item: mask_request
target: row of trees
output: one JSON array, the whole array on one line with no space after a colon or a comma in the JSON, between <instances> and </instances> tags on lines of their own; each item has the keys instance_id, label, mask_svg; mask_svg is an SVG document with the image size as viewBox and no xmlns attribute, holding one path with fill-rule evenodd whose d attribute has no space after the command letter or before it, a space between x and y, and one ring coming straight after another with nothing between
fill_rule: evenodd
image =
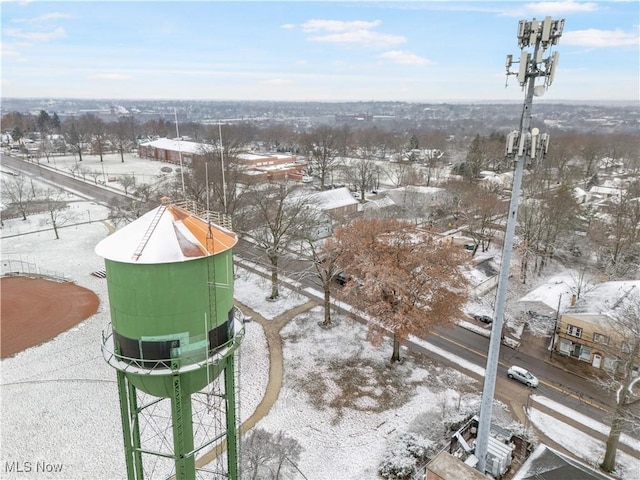
<instances>
[{"instance_id":1,"label":"row of trees","mask_svg":"<svg viewBox=\"0 0 640 480\"><path fill-rule=\"evenodd\" d=\"M301 132L283 124L271 125L260 129L256 124L246 122L223 126L224 145L229 140L245 148L250 145L261 145L266 150L286 151L306 155L312 164L312 169L324 186L330 176L330 170L337 157L346 157L400 161L413 158L409 153L418 149L437 149L446 153L440 160L457 166L456 171L469 180L477 178L479 172L485 170L508 170L509 166L503 165L505 132L495 132L487 136L475 135L464 137L451 137L443 130L419 129L393 131L375 125L358 128L346 125L338 126L320 125ZM132 116L115 117L111 122L91 113L65 118L62 122L57 114L43 111L36 115L13 112L2 115L3 130L11 133L15 142L23 138L46 140L50 134L61 135L66 145L80 157L87 148L99 155L107 148L123 152L139 138L174 137L176 130L175 122L164 119L154 119L142 123ZM612 167L623 159L635 161L628 167L638 173L637 134L584 134L576 132L554 133L553 146L541 168L554 171L555 176L563 180L567 178L596 182L603 157ZM180 122L180 133L198 142L218 144L218 126L204 125L193 122ZM56 140L53 145L42 145L43 157L49 151L55 151L63 145ZM438 159L428 158L423 160L426 167L434 167ZM427 183L430 176L427 171L426 177Z\"/></svg>"},{"instance_id":2,"label":"row of trees","mask_svg":"<svg viewBox=\"0 0 640 480\"><path fill-rule=\"evenodd\" d=\"M45 224L51 226L55 235L55 239L59 239L59 229L71 220L72 216L68 210L68 205L64 198L64 194L60 190L49 188L41 188L35 185L32 180L28 180L22 175L13 175L7 178L3 178L1 184L3 195L10 203L8 208L2 211L0 221L4 227L4 221L7 217L20 216L26 221L29 214L46 213Z\"/></svg>"}]
</instances>

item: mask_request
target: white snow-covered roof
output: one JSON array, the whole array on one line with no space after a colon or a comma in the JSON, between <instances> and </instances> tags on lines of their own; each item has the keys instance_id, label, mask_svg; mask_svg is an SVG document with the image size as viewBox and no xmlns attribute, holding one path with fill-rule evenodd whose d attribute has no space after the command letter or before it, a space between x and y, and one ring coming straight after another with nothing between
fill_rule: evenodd
<instances>
[{"instance_id":1,"label":"white snow-covered roof","mask_svg":"<svg viewBox=\"0 0 640 480\"><path fill-rule=\"evenodd\" d=\"M622 190L618 188L610 187L598 186L594 186L590 188L590 193L594 194L598 194L612 196L612 195L619 196L622 194Z\"/></svg>"},{"instance_id":2,"label":"white snow-covered roof","mask_svg":"<svg viewBox=\"0 0 640 480\"><path fill-rule=\"evenodd\" d=\"M141 143L140 146L148 146L160 149L179 152L178 151L185 153L201 154L214 148L212 145L188 141L164 138L160 138L152 141Z\"/></svg>"},{"instance_id":3,"label":"white snow-covered roof","mask_svg":"<svg viewBox=\"0 0 640 480\"><path fill-rule=\"evenodd\" d=\"M149 264L182 262L221 252L233 247L237 242L237 237L234 233L213 224L211 232L204 221L173 205L157 207L98 243L95 250L98 255L110 260L126 263ZM213 236L213 241L206 241L209 233ZM155 228L152 224L157 221Z\"/></svg>"},{"instance_id":4,"label":"white snow-covered roof","mask_svg":"<svg viewBox=\"0 0 640 480\"><path fill-rule=\"evenodd\" d=\"M351 205L356 205L359 203L353 196L347 187L344 187L316 193L310 196L310 202L322 210L330 210Z\"/></svg>"},{"instance_id":5,"label":"white snow-covered roof","mask_svg":"<svg viewBox=\"0 0 640 480\"><path fill-rule=\"evenodd\" d=\"M607 315L621 310L629 299L640 295L640 280L629 280L627 281L612 281L601 283L596 286L582 295L571 311L575 313L582 313Z\"/></svg>"},{"instance_id":6,"label":"white snow-covered roof","mask_svg":"<svg viewBox=\"0 0 640 480\"><path fill-rule=\"evenodd\" d=\"M563 311L570 305L572 294L571 284L576 283L572 281L571 276L559 276L551 277L543 284L531 291L519 300L519 302L538 302L543 304L548 307L552 311L557 311L559 299L561 301L560 310Z\"/></svg>"},{"instance_id":7,"label":"white snow-covered roof","mask_svg":"<svg viewBox=\"0 0 640 480\"><path fill-rule=\"evenodd\" d=\"M519 302L540 302L555 312L558 307L558 303L561 299L560 311L567 313L576 313L606 315L619 308L630 296L640 294L640 280L626 281L614 281L601 283L595 286L591 285L583 285L583 291L575 306L571 307L571 300L576 285L576 281L568 275L552 277L546 282L533 290L519 300Z\"/></svg>"},{"instance_id":8,"label":"white snow-covered roof","mask_svg":"<svg viewBox=\"0 0 640 480\"><path fill-rule=\"evenodd\" d=\"M574 197L579 198L587 196L588 194L586 191L579 187L574 187L573 191Z\"/></svg>"},{"instance_id":9,"label":"white snow-covered roof","mask_svg":"<svg viewBox=\"0 0 640 480\"><path fill-rule=\"evenodd\" d=\"M378 199L370 201L363 205L363 210L375 210L396 205L392 198L385 196Z\"/></svg>"},{"instance_id":10,"label":"white snow-covered roof","mask_svg":"<svg viewBox=\"0 0 640 480\"><path fill-rule=\"evenodd\" d=\"M445 189L437 187L415 186L407 186L393 189L387 191L387 195L397 204L401 205L405 204L408 198L421 198L433 201L447 191Z\"/></svg>"}]
</instances>

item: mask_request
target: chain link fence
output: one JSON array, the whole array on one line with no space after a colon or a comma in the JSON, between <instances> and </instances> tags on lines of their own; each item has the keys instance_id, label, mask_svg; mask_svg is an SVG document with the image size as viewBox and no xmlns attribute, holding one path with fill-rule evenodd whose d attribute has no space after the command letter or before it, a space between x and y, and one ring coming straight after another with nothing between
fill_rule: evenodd
<instances>
[{"instance_id":1,"label":"chain link fence","mask_svg":"<svg viewBox=\"0 0 640 480\"><path fill-rule=\"evenodd\" d=\"M0 273L0 277L13 276L19 276L42 277L50 278L59 281L71 281L63 273L40 268L34 263L18 259L10 259L2 259Z\"/></svg>"}]
</instances>

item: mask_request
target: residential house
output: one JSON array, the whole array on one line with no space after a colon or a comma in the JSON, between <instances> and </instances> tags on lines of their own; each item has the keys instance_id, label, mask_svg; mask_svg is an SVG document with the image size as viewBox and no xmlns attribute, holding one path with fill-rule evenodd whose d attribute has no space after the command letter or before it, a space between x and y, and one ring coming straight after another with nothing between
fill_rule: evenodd
<instances>
[{"instance_id":1,"label":"residential house","mask_svg":"<svg viewBox=\"0 0 640 480\"><path fill-rule=\"evenodd\" d=\"M616 198L618 199L622 197L623 191L619 188L603 186L594 186L590 188L589 192L592 198L596 199L607 200L611 198Z\"/></svg>"},{"instance_id":2,"label":"residential house","mask_svg":"<svg viewBox=\"0 0 640 480\"><path fill-rule=\"evenodd\" d=\"M309 202L328 215L335 220L339 220L345 217L351 216L357 213L359 202L353 196L346 186L341 188L327 190L310 195Z\"/></svg>"},{"instance_id":3,"label":"residential house","mask_svg":"<svg viewBox=\"0 0 640 480\"><path fill-rule=\"evenodd\" d=\"M553 449L541 443L531 454L515 475L512 480L538 480L542 479L557 480L612 480L614 478L598 471L591 466L576 460Z\"/></svg>"},{"instance_id":4,"label":"residential house","mask_svg":"<svg viewBox=\"0 0 640 480\"><path fill-rule=\"evenodd\" d=\"M629 352L624 350L630 348L629 339L624 336L625 332L615 318L620 315L627 302L632 298L637 298L640 290L640 281L603 282L576 301L574 305L561 315L557 324L554 351L559 354L591 365L593 369L602 369L610 371L614 371L620 367L619 362L621 355ZM640 356L636 364L640 365Z\"/></svg>"}]
</instances>

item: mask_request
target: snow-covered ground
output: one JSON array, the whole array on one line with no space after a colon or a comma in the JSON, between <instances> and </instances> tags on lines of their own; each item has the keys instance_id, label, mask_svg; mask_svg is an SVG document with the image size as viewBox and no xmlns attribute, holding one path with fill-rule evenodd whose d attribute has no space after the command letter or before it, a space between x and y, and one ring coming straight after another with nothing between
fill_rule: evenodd
<instances>
[{"instance_id":1,"label":"snow-covered ground","mask_svg":"<svg viewBox=\"0 0 640 480\"><path fill-rule=\"evenodd\" d=\"M106 217L106 209L90 202L76 201L70 205L79 222L91 217L93 222L64 227L56 241L52 231L10 236L47 228L39 215L6 221L2 231L2 263L11 258L29 262L45 270L58 272L96 293L102 301L97 314L50 341L0 362L1 439L0 478L118 479L126 477L115 372L104 362L100 349L101 334L109 322L106 281L90 274L103 266L103 260L94 253L94 246L109 233L106 225L94 219ZM308 479L377 479L376 471L391 439L398 433L410 431L433 437L443 417L454 418L476 408L481 387L474 379L429 359L411 360L390 370L387 364L391 346L386 343L375 349L365 340L366 332L363 326L338 315L334 329L319 329L322 313L319 307L297 316L282 330L285 370L282 390L272 410L256 425L273 433L283 430L304 448L297 466ZM241 420L248 419L261 399L267 385L269 362L264 332L257 322L248 322L241 352L240 389ZM269 286L263 278L240 268L236 284L236 299L270 320L307 300L283 287L283 300L268 303ZM541 412L532 409L529 419L548 436L591 463L604 452L604 444ZM620 471L630 480L637 478L637 460L618 452ZM428 349L478 374L484 369L471 366L424 342ZM7 462L31 463L34 471L28 475L7 471ZM34 472L38 462L62 465L62 473ZM137 169L136 163L150 163L149 172L159 170L159 163L139 160L125 162L130 169ZM550 408L564 408L547 399L537 401ZM87 166L96 159L89 156ZM608 431L602 424L597 428Z\"/></svg>"}]
</instances>

